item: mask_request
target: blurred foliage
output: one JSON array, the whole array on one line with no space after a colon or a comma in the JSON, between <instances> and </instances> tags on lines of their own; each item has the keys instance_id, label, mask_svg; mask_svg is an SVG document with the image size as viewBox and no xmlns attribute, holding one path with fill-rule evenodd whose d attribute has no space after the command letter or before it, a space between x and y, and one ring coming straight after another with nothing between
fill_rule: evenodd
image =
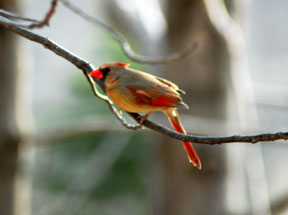
<instances>
[{"instance_id":1,"label":"blurred foliage","mask_svg":"<svg viewBox=\"0 0 288 215\"><path fill-rule=\"evenodd\" d=\"M117 160L115 164L105 179L95 189L93 193L95 197L100 198L107 198L127 193L137 194L137 196L143 197L143 193L147 190L145 186L143 179L142 179L145 174L145 160L148 156L147 147L147 139L140 135L134 135L134 136L129 143L121 155Z\"/></svg>"},{"instance_id":2,"label":"blurred foliage","mask_svg":"<svg viewBox=\"0 0 288 215\"><path fill-rule=\"evenodd\" d=\"M65 191L70 181L78 175L82 165L85 165L85 161L94 153L105 138L107 134L98 134L100 135L90 136L55 143L49 150L49 160L44 161L42 156L40 163L44 164L45 168L37 169L36 176L35 185L45 187L55 191ZM147 148L148 139L141 135L133 135L129 142L124 149L111 168L96 187L92 188L93 196L99 199L108 198L130 192L139 196L143 196L145 185L142 180L145 170L145 159L148 153ZM115 133L115 142L111 142L109 147L112 148L114 144L117 144L116 140L121 134ZM99 171L96 168L95 171Z\"/></svg>"},{"instance_id":3,"label":"blurred foliage","mask_svg":"<svg viewBox=\"0 0 288 215\"><path fill-rule=\"evenodd\" d=\"M66 212L76 210L81 214L86 210L85 214L96 214L101 213L101 215L111 214L111 210L117 212L121 210L124 214L128 209L134 211L132 214L137 215L145 214L145 207L147 186L145 174L147 176L146 161L149 154L148 148L149 138L143 136L138 134L132 135L128 142L124 144L123 150L115 157L115 153L110 154L109 150L113 151L114 144L123 144L118 142L123 134L117 133L113 134L115 141L106 143L105 139L109 133L104 133L98 135L58 142L49 148L38 152L37 168L34 173L34 189L46 193L45 202L51 202L55 210L55 206L60 203L61 210L64 203L69 208ZM109 152L101 156L103 145L104 143ZM112 165L107 167L107 160L113 160ZM97 163L91 161L97 154L100 158L96 158ZM36 204L36 211L44 210ZM80 201L74 206L75 196ZM96 151L100 150L100 156Z\"/></svg>"}]
</instances>

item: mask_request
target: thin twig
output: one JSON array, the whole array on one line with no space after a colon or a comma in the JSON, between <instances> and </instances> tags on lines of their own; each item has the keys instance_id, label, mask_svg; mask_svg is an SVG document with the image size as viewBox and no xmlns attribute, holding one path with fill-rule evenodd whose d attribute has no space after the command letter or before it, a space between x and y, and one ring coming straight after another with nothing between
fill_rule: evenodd
<instances>
[{"instance_id":1,"label":"thin twig","mask_svg":"<svg viewBox=\"0 0 288 215\"><path fill-rule=\"evenodd\" d=\"M0 24L7 29L16 33L30 40L43 45L46 48L52 51L56 54L64 58L70 62L83 71L83 72L90 84L95 95L106 102L109 106L112 111L125 127L131 129L137 129L140 127L137 125L132 125L128 124L125 120L117 111L113 104L109 99L109 98L102 94L98 91L94 82L88 74L95 69L89 64L89 63L68 51L58 45L50 40L39 35L24 29L20 28L12 23L6 21L0 17ZM204 144L211 144L209 145L217 144L237 142L255 143L259 142L281 140L279 139L288 140L288 132L282 132L262 134L255 135L249 136L243 136L237 135L221 137L209 137L190 135L186 135L173 131L169 129L164 126L154 123L146 119L142 122L144 126L168 136L176 139L181 140ZM133 113L129 113L130 116L134 118L138 122L140 123L139 114Z\"/></svg>"},{"instance_id":2,"label":"thin twig","mask_svg":"<svg viewBox=\"0 0 288 215\"><path fill-rule=\"evenodd\" d=\"M39 23L39 21L34 19L29 18L20 16L18 15L16 15L12 13L2 9L0 9L0 16L6 17L6 18L14 20L18 20L30 22L37 23Z\"/></svg>"},{"instance_id":3,"label":"thin twig","mask_svg":"<svg viewBox=\"0 0 288 215\"><path fill-rule=\"evenodd\" d=\"M123 36L113 28L109 26L103 22L88 14L79 8L74 5L70 2L66 0L60 0L64 5L76 14L78 15L87 21L93 24L101 27L105 30L117 41L118 41L122 49L127 56L132 60L139 63L148 64L165 64L171 62L180 60L188 56L194 52L197 48L198 46L198 42L194 42L184 49L184 50L170 54L166 56L150 57L137 54L132 50L129 44Z\"/></svg>"},{"instance_id":4,"label":"thin twig","mask_svg":"<svg viewBox=\"0 0 288 215\"><path fill-rule=\"evenodd\" d=\"M51 6L49 10L46 14L42 21L41 21L38 23L34 23L28 26L29 29L37 28L41 28L45 26L49 26L49 22L53 14L55 13L58 1L59 0L52 0L51 2Z\"/></svg>"},{"instance_id":5,"label":"thin twig","mask_svg":"<svg viewBox=\"0 0 288 215\"><path fill-rule=\"evenodd\" d=\"M38 21L38 20L16 15L12 13L2 9L0 9L0 16L7 18L11 20L19 20L29 22L31 22L31 24L19 24L17 23L13 24L18 26L18 27L30 29L39 28L41 28L45 26L49 26L49 22L53 14L55 13L58 1L59 0L52 0L51 2L51 6L42 21Z\"/></svg>"}]
</instances>

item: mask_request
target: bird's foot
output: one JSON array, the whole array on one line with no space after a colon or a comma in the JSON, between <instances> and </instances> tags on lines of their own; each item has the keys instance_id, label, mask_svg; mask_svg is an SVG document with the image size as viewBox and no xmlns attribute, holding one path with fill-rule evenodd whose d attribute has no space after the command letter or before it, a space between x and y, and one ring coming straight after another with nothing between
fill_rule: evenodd
<instances>
[{"instance_id":1,"label":"bird's foot","mask_svg":"<svg viewBox=\"0 0 288 215\"><path fill-rule=\"evenodd\" d=\"M143 123L146 118L144 117L146 116L141 116L141 115L137 117L139 121L138 123L139 123L141 129L144 129L144 127Z\"/></svg>"},{"instance_id":2,"label":"bird's foot","mask_svg":"<svg viewBox=\"0 0 288 215\"><path fill-rule=\"evenodd\" d=\"M150 112L145 115L143 116L140 115L137 117L139 121L138 123L139 123L141 129L145 129L144 128L143 122L154 112Z\"/></svg>"}]
</instances>

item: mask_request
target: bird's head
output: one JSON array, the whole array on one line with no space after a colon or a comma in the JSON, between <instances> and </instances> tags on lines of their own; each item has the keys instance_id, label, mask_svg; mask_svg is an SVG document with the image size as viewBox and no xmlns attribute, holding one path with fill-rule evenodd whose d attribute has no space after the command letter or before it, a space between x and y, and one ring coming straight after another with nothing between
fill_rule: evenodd
<instances>
[{"instance_id":1,"label":"bird's head","mask_svg":"<svg viewBox=\"0 0 288 215\"><path fill-rule=\"evenodd\" d=\"M105 81L109 75L111 77L120 75L119 73L124 69L130 65L130 64L123 63L119 62L109 62L99 66L99 68L91 72L89 75L99 84L101 88L105 91Z\"/></svg>"}]
</instances>

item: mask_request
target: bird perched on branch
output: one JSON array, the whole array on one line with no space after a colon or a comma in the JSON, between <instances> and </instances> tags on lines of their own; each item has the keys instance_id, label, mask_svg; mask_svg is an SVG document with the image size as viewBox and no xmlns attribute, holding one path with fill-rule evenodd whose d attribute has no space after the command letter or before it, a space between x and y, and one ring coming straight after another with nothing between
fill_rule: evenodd
<instances>
[{"instance_id":1,"label":"bird perched on branch","mask_svg":"<svg viewBox=\"0 0 288 215\"><path fill-rule=\"evenodd\" d=\"M128 112L137 113L147 113L145 116L141 116L140 122L142 122L155 111L161 111L166 114L169 120L176 131L180 133L187 134L181 123L177 109L180 108L184 108L188 109L188 107L182 100L180 94L184 92L175 84L165 79L155 76L136 70L129 68L129 64L117 62L109 62L102 65L96 70L92 71L89 75L94 78L98 79L97 83L99 83L109 97L119 108ZM191 143L184 141L182 143L188 156L189 162L199 169L201 169L201 162Z\"/></svg>"}]
</instances>

